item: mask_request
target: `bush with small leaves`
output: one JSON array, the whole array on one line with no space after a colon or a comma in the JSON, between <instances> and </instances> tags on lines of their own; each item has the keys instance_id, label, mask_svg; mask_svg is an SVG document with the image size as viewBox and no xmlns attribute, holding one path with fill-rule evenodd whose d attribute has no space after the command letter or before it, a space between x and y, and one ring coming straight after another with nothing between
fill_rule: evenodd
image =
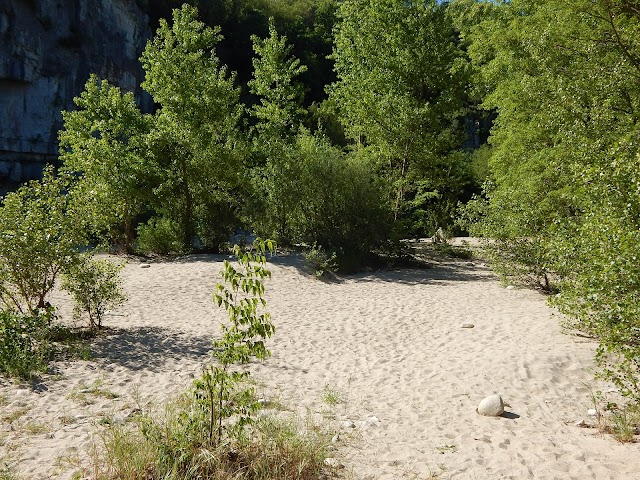
<instances>
[{"instance_id":1,"label":"bush with small leaves","mask_svg":"<svg viewBox=\"0 0 640 480\"><path fill-rule=\"evenodd\" d=\"M0 204L0 304L3 308L33 316L37 314L37 310L45 306L47 296L53 288L60 273L71 267L78 255L78 248L86 243L83 219L66 193L69 183L64 177L55 177L52 168L46 168L42 180L30 182L20 187L17 191L7 194Z\"/></svg>"},{"instance_id":2,"label":"bush with small leaves","mask_svg":"<svg viewBox=\"0 0 640 480\"><path fill-rule=\"evenodd\" d=\"M63 277L62 288L70 293L75 302L74 311L74 317L79 318L86 314L91 328L101 328L104 315L107 311L123 304L127 298L122 286L122 281L118 273L124 268L124 264L117 264L105 259L97 259L90 256L83 256Z\"/></svg>"},{"instance_id":3,"label":"bush with small leaves","mask_svg":"<svg viewBox=\"0 0 640 480\"><path fill-rule=\"evenodd\" d=\"M324 277L329 273L334 273L337 269L336 257L335 253L330 255L320 246L314 245L310 250L304 253L305 262L313 271L315 277L320 279Z\"/></svg>"},{"instance_id":4,"label":"bush with small leaves","mask_svg":"<svg viewBox=\"0 0 640 480\"><path fill-rule=\"evenodd\" d=\"M24 379L30 379L38 372L44 372L51 352L49 341L49 328L53 313L49 310L42 309L34 315L25 315L6 310L0 310L0 373Z\"/></svg>"}]
</instances>

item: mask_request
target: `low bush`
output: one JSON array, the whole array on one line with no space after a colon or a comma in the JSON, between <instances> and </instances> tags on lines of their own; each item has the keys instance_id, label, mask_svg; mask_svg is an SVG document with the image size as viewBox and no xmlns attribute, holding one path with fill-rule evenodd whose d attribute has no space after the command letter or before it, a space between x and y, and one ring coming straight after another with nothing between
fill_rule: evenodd
<instances>
[{"instance_id":1,"label":"low bush","mask_svg":"<svg viewBox=\"0 0 640 480\"><path fill-rule=\"evenodd\" d=\"M33 315L21 314L5 310L0 310L0 373L23 379L29 379L38 373L45 372L51 352L51 347L49 341L49 331L52 315L51 311L42 310Z\"/></svg>"},{"instance_id":2,"label":"low bush","mask_svg":"<svg viewBox=\"0 0 640 480\"><path fill-rule=\"evenodd\" d=\"M103 317L107 310L112 309L124 303L127 298L121 286L122 281L118 274L124 268L124 264L117 264L105 259L96 259L90 256L83 256L63 275L62 288L70 293L74 300L74 317L78 319L85 315L88 319L90 328L101 328Z\"/></svg>"},{"instance_id":3,"label":"low bush","mask_svg":"<svg viewBox=\"0 0 640 480\"><path fill-rule=\"evenodd\" d=\"M337 269L335 253L330 255L320 246L313 245L313 247L304 253L305 262L313 272L316 278L323 278L328 274L332 273Z\"/></svg>"},{"instance_id":4,"label":"low bush","mask_svg":"<svg viewBox=\"0 0 640 480\"><path fill-rule=\"evenodd\" d=\"M473 251L467 248L462 247L453 245L447 241L440 241L436 242L433 242L432 247L435 252L439 254L454 258L465 259L469 259L473 258Z\"/></svg>"},{"instance_id":5,"label":"low bush","mask_svg":"<svg viewBox=\"0 0 640 480\"><path fill-rule=\"evenodd\" d=\"M150 219L147 223L138 226L137 231L136 249L139 253L146 254L154 253L159 254L180 253L184 251L186 247L183 243L181 229L179 225L171 219L164 217Z\"/></svg>"},{"instance_id":6,"label":"low bush","mask_svg":"<svg viewBox=\"0 0 640 480\"><path fill-rule=\"evenodd\" d=\"M383 193L382 188L367 159L356 156L346 156L338 149L330 145L327 140L308 134L300 134L296 147L298 151L300 167L299 180L299 191L304 201L298 202L291 221L294 238L297 242L322 245L330 257L334 255L339 270L345 272L353 271L361 268L372 251L384 244L390 236L391 214Z\"/></svg>"},{"instance_id":7,"label":"low bush","mask_svg":"<svg viewBox=\"0 0 640 480\"><path fill-rule=\"evenodd\" d=\"M47 296L53 288L59 275L73 264L78 255L78 248L86 243L85 230L82 217L65 193L69 183L62 177L55 177L52 168L46 168L42 181L32 181L20 187L17 191L7 194L0 207L0 307L35 316L38 310L46 305Z\"/></svg>"}]
</instances>

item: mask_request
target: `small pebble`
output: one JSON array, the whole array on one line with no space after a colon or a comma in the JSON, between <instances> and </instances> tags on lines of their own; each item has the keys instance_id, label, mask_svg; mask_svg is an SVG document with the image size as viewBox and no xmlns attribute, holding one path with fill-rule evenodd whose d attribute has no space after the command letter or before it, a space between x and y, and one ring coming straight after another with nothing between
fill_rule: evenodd
<instances>
[{"instance_id":1,"label":"small pebble","mask_svg":"<svg viewBox=\"0 0 640 480\"><path fill-rule=\"evenodd\" d=\"M352 421L348 420L341 422L341 426L346 429L355 428L356 426Z\"/></svg>"},{"instance_id":2,"label":"small pebble","mask_svg":"<svg viewBox=\"0 0 640 480\"><path fill-rule=\"evenodd\" d=\"M374 427L380 425L381 421L376 417L372 416L362 421L362 427L366 429L370 427Z\"/></svg>"},{"instance_id":3,"label":"small pebble","mask_svg":"<svg viewBox=\"0 0 640 480\"><path fill-rule=\"evenodd\" d=\"M466 323L462 323L461 326L461 328L474 328L474 324Z\"/></svg>"},{"instance_id":4,"label":"small pebble","mask_svg":"<svg viewBox=\"0 0 640 480\"><path fill-rule=\"evenodd\" d=\"M505 288L508 290L512 290L516 289L516 287L512 285L510 285Z\"/></svg>"},{"instance_id":5,"label":"small pebble","mask_svg":"<svg viewBox=\"0 0 640 480\"><path fill-rule=\"evenodd\" d=\"M596 416L597 414L597 410L595 409L590 409L587 411L587 415L592 416Z\"/></svg>"},{"instance_id":6,"label":"small pebble","mask_svg":"<svg viewBox=\"0 0 640 480\"><path fill-rule=\"evenodd\" d=\"M150 268L151 266L152 265L148 264L144 263L146 264L142 264L141 263L140 268Z\"/></svg>"}]
</instances>

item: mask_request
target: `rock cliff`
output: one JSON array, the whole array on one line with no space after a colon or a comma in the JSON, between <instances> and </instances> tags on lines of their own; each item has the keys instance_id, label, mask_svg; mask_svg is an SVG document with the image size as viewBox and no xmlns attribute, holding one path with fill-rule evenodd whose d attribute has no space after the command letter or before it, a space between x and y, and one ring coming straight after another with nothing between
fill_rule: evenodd
<instances>
[{"instance_id":1,"label":"rock cliff","mask_svg":"<svg viewBox=\"0 0 640 480\"><path fill-rule=\"evenodd\" d=\"M135 91L145 111L151 108L150 97L140 94L139 85L144 75L138 59L151 33L146 17L133 0L0 0L0 194L26 180L39 177L44 163L56 161L58 151L57 132L62 127L61 110L74 109L73 98L80 94L90 73L94 72L126 91Z\"/></svg>"}]
</instances>

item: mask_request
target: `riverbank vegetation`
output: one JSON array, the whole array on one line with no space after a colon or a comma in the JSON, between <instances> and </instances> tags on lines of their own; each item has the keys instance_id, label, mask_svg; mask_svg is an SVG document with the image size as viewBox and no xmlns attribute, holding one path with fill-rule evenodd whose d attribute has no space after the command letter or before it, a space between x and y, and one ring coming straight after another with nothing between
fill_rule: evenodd
<instances>
[{"instance_id":1,"label":"riverbank vegetation","mask_svg":"<svg viewBox=\"0 0 640 480\"><path fill-rule=\"evenodd\" d=\"M549 0L402 2L394 0L296 1L288 4L256 0L229 4L201 1L175 9L168 19L156 18L159 27L140 58L147 76L142 86L156 104L155 112L140 112L134 96L92 75L76 100L77 110L63 113L59 179L52 173L3 200L3 218L35 219L28 233L42 236L18 244L38 251L2 249L0 261L0 297L7 307L31 316L42 306L58 272L70 270L74 247L104 241L130 252L162 254L222 250L234 232L251 232L287 246L305 246L343 272L358 270L372 254L399 255L404 237L432 237L436 232L467 233L488 239L487 248L499 273L543 289L568 320L567 326L598 339L600 372L634 402L640 402L640 268L640 144L639 140L640 76L640 9L627 2L570 0L560 3ZM44 259L38 282L22 285L11 268L17 264L11 252L35 260L32 270ZM3 241L15 241L20 227L3 221Z\"/></svg>"}]
</instances>

